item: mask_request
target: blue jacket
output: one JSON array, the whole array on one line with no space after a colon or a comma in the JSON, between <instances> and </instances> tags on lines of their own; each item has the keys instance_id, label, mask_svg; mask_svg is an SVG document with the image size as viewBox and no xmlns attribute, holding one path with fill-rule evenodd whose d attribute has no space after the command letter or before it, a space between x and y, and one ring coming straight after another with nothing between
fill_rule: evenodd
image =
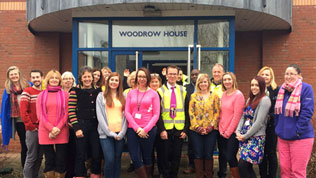
<instances>
[{"instance_id":1,"label":"blue jacket","mask_svg":"<svg viewBox=\"0 0 316 178\"><path fill-rule=\"evenodd\" d=\"M275 131L278 136L282 139L287 140L297 140L309 138L314 138L314 131L311 122L314 110L314 96L312 87L308 84L303 82L300 101L301 101L301 107L300 111L299 116L289 117L284 116L285 111L285 107L291 94L291 93L285 90L284 99L282 109L282 114L278 115L276 115L275 120Z\"/></svg>"},{"instance_id":2,"label":"blue jacket","mask_svg":"<svg viewBox=\"0 0 316 178\"><path fill-rule=\"evenodd\" d=\"M14 124L12 124L12 120L10 116L11 114L10 96L9 93L8 95L5 88L2 98L1 109L1 114L0 114L2 130L3 145L8 145L11 137L13 135L14 138L14 134L12 134L12 131L15 131Z\"/></svg>"}]
</instances>

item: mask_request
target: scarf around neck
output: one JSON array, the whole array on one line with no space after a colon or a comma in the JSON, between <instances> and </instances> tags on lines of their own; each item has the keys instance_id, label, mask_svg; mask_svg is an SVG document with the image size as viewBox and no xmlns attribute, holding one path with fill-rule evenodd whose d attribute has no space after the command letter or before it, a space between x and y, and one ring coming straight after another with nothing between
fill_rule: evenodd
<instances>
[{"instance_id":1,"label":"scarf around neck","mask_svg":"<svg viewBox=\"0 0 316 178\"><path fill-rule=\"evenodd\" d=\"M300 99L302 87L302 81L301 79L297 79L297 80L293 82L288 84L284 83L282 85L280 88L277 98L275 108L275 114L282 114L282 110L284 98L285 89L286 90L291 93L290 97L286 104L285 109L285 116L288 117L288 116L293 117L294 115L294 111L296 116L300 116L299 115L301 104Z\"/></svg>"},{"instance_id":2,"label":"scarf around neck","mask_svg":"<svg viewBox=\"0 0 316 178\"><path fill-rule=\"evenodd\" d=\"M41 116L46 122L48 121L47 114L47 104L48 92L57 92L57 98L56 114L57 118L55 124L55 126L58 125L58 124L64 116L65 112L65 96L63 91L61 87L62 86L52 86L48 85L46 90L44 90L42 96L41 100L41 104L42 116Z\"/></svg>"},{"instance_id":3,"label":"scarf around neck","mask_svg":"<svg viewBox=\"0 0 316 178\"><path fill-rule=\"evenodd\" d=\"M10 95L11 105L11 117L16 118L20 117L20 112L18 99L18 95L21 95L22 91L23 91L21 87L20 90L17 90L15 86L11 85Z\"/></svg>"}]
</instances>

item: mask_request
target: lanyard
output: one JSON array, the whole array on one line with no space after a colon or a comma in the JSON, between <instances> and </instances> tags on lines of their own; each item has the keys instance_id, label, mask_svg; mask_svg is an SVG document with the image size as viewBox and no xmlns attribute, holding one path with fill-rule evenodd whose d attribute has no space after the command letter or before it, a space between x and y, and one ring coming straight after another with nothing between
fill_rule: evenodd
<instances>
[{"instance_id":1,"label":"lanyard","mask_svg":"<svg viewBox=\"0 0 316 178\"><path fill-rule=\"evenodd\" d=\"M137 90L137 109L139 112L140 105L142 101L144 96L146 95L147 91L147 89L141 98L140 102L138 99L139 90Z\"/></svg>"}]
</instances>

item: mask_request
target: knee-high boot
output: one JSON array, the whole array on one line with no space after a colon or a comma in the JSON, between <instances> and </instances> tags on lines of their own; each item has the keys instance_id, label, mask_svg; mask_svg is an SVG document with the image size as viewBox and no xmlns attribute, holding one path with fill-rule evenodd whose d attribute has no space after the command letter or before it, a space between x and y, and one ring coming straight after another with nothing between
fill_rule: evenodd
<instances>
[{"instance_id":1,"label":"knee-high boot","mask_svg":"<svg viewBox=\"0 0 316 178\"><path fill-rule=\"evenodd\" d=\"M147 173L145 167L146 166L143 166L137 169L136 170L138 177L139 178L149 178L147 175Z\"/></svg>"},{"instance_id":2,"label":"knee-high boot","mask_svg":"<svg viewBox=\"0 0 316 178\"><path fill-rule=\"evenodd\" d=\"M196 178L203 178L204 176L204 170L203 161L205 160L201 159L196 159L194 160L195 168Z\"/></svg>"},{"instance_id":3,"label":"knee-high boot","mask_svg":"<svg viewBox=\"0 0 316 178\"><path fill-rule=\"evenodd\" d=\"M205 177L208 178L213 178L213 159L207 159L203 160L205 161Z\"/></svg>"},{"instance_id":4,"label":"knee-high boot","mask_svg":"<svg viewBox=\"0 0 316 178\"><path fill-rule=\"evenodd\" d=\"M230 177L233 178L240 178L239 169L238 167L232 167L234 168L230 168Z\"/></svg>"}]
</instances>

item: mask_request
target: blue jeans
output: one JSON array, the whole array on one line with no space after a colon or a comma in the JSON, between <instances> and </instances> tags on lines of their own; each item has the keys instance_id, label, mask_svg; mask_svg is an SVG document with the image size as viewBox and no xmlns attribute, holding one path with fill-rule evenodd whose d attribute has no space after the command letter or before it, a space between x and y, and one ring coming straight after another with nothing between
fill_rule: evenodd
<instances>
[{"instance_id":1,"label":"blue jeans","mask_svg":"<svg viewBox=\"0 0 316 178\"><path fill-rule=\"evenodd\" d=\"M144 165L152 165L152 152L154 141L156 136L156 132L157 128L153 127L148 133L149 137L146 139L140 138L136 132L131 128L128 128L127 133L127 142L130 155L134 165L135 169L137 169Z\"/></svg>"},{"instance_id":2,"label":"blue jeans","mask_svg":"<svg viewBox=\"0 0 316 178\"><path fill-rule=\"evenodd\" d=\"M213 159L213 154L216 143L217 135L220 133L216 130L214 130L209 133L206 135L202 135L197 133L197 132L190 130L190 134L194 152L195 156L195 159Z\"/></svg>"},{"instance_id":3,"label":"blue jeans","mask_svg":"<svg viewBox=\"0 0 316 178\"><path fill-rule=\"evenodd\" d=\"M108 137L106 138L100 138L100 142L103 152L105 162L104 169L104 177L107 178L118 178L120 177L121 165L121 157L123 149L124 141L124 139L119 140L119 141L114 139L113 137Z\"/></svg>"}]
</instances>

